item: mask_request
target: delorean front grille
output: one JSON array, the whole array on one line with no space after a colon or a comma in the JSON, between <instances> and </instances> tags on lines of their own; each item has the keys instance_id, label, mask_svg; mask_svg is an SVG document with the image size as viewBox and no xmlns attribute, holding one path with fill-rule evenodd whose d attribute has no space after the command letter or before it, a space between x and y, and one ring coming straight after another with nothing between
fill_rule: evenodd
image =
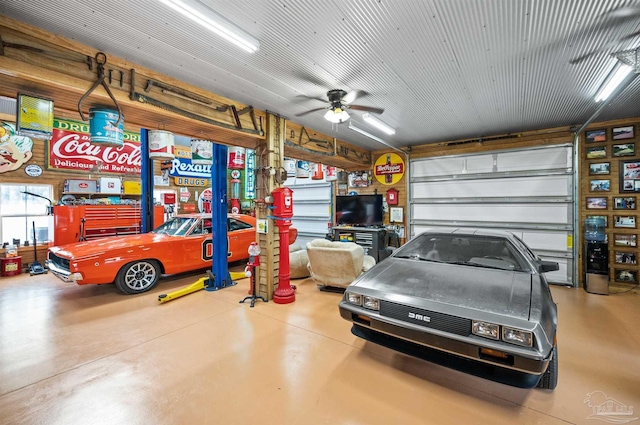
<instances>
[{"instance_id":1,"label":"delorean front grille","mask_svg":"<svg viewBox=\"0 0 640 425\"><path fill-rule=\"evenodd\" d=\"M385 301L381 301L379 311L381 316L387 317L441 331L458 335L467 336L471 334L471 320L442 313L425 310Z\"/></svg>"}]
</instances>

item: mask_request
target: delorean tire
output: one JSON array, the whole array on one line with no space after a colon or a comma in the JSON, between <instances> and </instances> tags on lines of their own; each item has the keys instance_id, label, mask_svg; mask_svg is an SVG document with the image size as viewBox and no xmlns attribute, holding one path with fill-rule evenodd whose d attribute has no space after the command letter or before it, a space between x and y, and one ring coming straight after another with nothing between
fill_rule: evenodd
<instances>
[{"instance_id":1,"label":"delorean tire","mask_svg":"<svg viewBox=\"0 0 640 425\"><path fill-rule=\"evenodd\" d=\"M552 356L546 371L545 371L537 385L538 388L540 388L552 390L556 388L558 380L558 349L556 344L553 349Z\"/></svg>"}]
</instances>

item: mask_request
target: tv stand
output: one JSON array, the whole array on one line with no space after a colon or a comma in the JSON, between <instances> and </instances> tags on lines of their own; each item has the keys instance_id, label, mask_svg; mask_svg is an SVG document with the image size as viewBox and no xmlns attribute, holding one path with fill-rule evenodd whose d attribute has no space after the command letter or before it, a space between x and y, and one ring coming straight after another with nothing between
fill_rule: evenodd
<instances>
[{"instance_id":1,"label":"tv stand","mask_svg":"<svg viewBox=\"0 0 640 425\"><path fill-rule=\"evenodd\" d=\"M383 227L363 227L339 226L333 228L333 237L334 241L353 242L363 247L365 254L373 257L378 262L385 258L387 256L384 250L386 248L385 243L385 239L386 229Z\"/></svg>"}]
</instances>

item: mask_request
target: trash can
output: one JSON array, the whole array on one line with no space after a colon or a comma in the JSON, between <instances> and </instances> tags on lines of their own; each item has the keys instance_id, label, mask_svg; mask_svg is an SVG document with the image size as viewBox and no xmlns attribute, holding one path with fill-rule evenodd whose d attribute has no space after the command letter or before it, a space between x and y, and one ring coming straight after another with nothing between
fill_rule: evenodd
<instances>
[{"instance_id":1,"label":"trash can","mask_svg":"<svg viewBox=\"0 0 640 425\"><path fill-rule=\"evenodd\" d=\"M0 276L4 277L18 275L22 272L22 267L21 256L16 256L14 257L4 258L0 258Z\"/></svg>"}]
</instances>

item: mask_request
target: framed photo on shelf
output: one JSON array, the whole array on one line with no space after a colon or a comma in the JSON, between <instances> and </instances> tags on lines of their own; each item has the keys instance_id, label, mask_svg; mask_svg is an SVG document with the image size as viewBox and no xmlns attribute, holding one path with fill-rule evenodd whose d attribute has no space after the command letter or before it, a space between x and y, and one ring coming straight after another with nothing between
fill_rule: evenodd
<instances>
[{"instance_id":1,"label":"framed photo on shelf","mask_svg":"<svg viewBox=\"0 0 640 425\"><path fill-rule=\"evenodd\" d=\"M606 153L606 146L596 146L592 147L587 147L586 151L587 159L606 158L607 154Z\"/></svg>"},{"instance_id":2,"label":"framed photo on shelf","mask_svg":"<svg viewBox=\"0 0 640 425\"><path fill-rule=\"evenodd\" d=\"M614 234L614 245L622 247L637 247L637 234Z\"/></svg>"},{"instance_id":3,"label":"framed photo on shelf","mask_svg":"<svg viewBox=\"0 0 640 425\"><path fill-rule=\"evenodd\" d=\"M606 179L607 180L591 180L590 183L590 190L593 191L610 191L610 180Z\"/></svg>"},{"instance_id":4,"label":"framed photo on shelf","mask_svg":"<svg viewBox=\"0 0 640 425\"><path fill-rule=\"evenodd\" d=\"M607 198L605 197L587 197L586 202L586 208L589 209L607 209Z\"/></svg>"},{"instance_id":5,"label":"framed photo on shelf","mask_svg":"<svg viewBox=\"0 0 640 425\"><path fill-rule=\"evenodd\" d=\"M640 191L640 161L634 160L627 160L625 161L621 160L619 165L620 171L620 175L619 188L620 192L635 192Z\"/></svg>"},{"instance_id":6,"label":"framed photo on shelf","mask_svg":"<svg viewBox=\"0 0 640 425\"><path fill-rule=\"evenodd\" d=\"M634 283L638 283L637 271L633 270L619 269L614 270L615 277L615 281L619 282Z\"/></svg>"},{"instance_id":7,"label":"framed photo on shelf","mask_svg":"<svg viewBox=\"0 0 640 425\"><path fill-rule=\"evenodd\" d=\"M634 216L621 216L618 215L614 216L614 227L621 228L636 228L636 217Z\"/></svg>"},{"instance_id":8,"label":"framed photo on shelf","mask_svg":"<svg viewBox=\"0 0 640 425\"><path fill-rule=\"evenodd\" d=\"M634 156L635 154L635 144L633 143L629 143L625 144L614 144L613 147L612 153L614 157L629 156Z\"/></svg>"},{"instance_id":9,"label":"framed photo on shelf","mask_svg":"<svg viewBox=\"0 0 640 425\"><path fill-rule=\"evenodd\" d=\"M606 141L606 129L597 129L599 130L594 130L586 131L586 142L601 142Z\"/></svg>"},{"instance_id":10,"label":"framed photo on shelf","mask_svg":"<svg viewBox=\"0 0 640 425\"><path fill-rule=\"evenodd\" d=\"M608 162L603 162L601 163L593 163L589 164L589 174L592 175L606 175L610 174L610 163Z\"/></svg>"},{"instance_id":11,"label":"framed photo on shelf","mask_svg":"<svg viewBox=\"0 0 640 425\"><path fill-rule=\"evenodd\" d=\"M613 208L617 210L635 210L636 208L636 198L637 197L634 196L630 197L614 197L614 203Z\"/></svg>"},{"instance_id":12,"label":"framed photo on shelf","mask_svg":"<svg viewBox=\"0 0 640 425\"><path fill-rule=\"evenodd\" d=\"M620 264L624 264L637 265L636 252L615 251L615 263Z\"/></svg>"},{"instance_id":13,"label":"framed photo on shelf","mask_svg":"<svg viewBox=\"0 0 640 425\"><path fill-rule=\"evenodd\" d=\"M631 139L635 137L634 132L634 126L632 125L630 126L629 126L613 128L612 133L612 139L614 140Z\"/></svg>"}]
</instances>

